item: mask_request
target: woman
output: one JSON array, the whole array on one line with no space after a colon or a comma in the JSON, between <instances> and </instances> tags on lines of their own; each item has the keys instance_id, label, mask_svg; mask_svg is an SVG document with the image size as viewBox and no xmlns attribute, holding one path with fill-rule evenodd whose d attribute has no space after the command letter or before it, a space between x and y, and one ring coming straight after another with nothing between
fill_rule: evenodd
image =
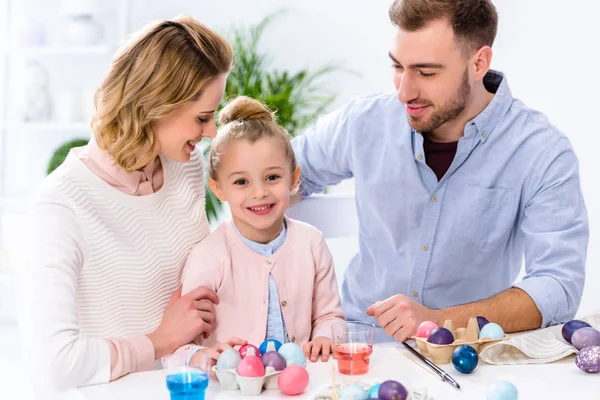
<instances>
[{"instance_id":1,"label":"woman","mask_svg":"<svg viewBox=\"0 0 600 400\"><path fill-rule=\"evenodd\" d=\"M23 327L36 376L44 379L41 385L62 389L106 382L132 372L150 369L160 357L173 351L201 334L208 336L214 319L213 303L218 302L217 295L203 287L181 298L179 289L182 267L190 249L209 233L204 198L203 157L194 147L204 137L214 137L216 133L214 114L223 96L226 79L232 64L232 49L223 38L191 18L180 18L151 25L138 34L120 51L95 96L96 112L92 122L93 137L87 146L73 150L63 164L46 179L34 200L32 253L28 279L29 306Z\"/></svg>"}]
</instances>

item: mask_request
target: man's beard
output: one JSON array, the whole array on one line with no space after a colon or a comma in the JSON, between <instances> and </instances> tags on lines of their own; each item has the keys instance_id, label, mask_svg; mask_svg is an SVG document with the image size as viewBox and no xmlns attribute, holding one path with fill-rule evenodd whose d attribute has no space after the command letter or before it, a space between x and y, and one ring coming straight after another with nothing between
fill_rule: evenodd
<instances>
[{"instance_id":1,"label":"man's beard","mask_svg":"<svg viewBox=\"0 0 600 400\"><path fill-rule=\"evenodd\" d=\"M438 128L445 123L458 117L465 108L471 93L471 87L469 81L468 72L465 68L461 84L450 102L438 110L434 112L430 119L425 121L422 121L417 117L406 116L411 127L421 133L430 132ZM431 106L432 102L426 102L424 103ZM418 98L414 103L420 104Z\"/></svg>"}]
</instances>

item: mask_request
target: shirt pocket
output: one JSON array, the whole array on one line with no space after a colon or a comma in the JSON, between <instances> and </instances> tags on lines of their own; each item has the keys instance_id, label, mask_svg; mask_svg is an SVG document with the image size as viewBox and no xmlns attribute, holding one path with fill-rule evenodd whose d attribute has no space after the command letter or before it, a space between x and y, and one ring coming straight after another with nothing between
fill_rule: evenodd
<instances>
[{"instance_id":1,"label":"shirt pocket","mask_svg":"<svg viewBox=\"0 0 600 400\"><path fill-rule=\"evenodd\" d=\"M499 246L503 247L513 231L517 215L515 190L507 188L489 188L473 186L467 186L461 194L460 206L454 215L453 229L463 242L477 246L479 251L495 251Z\"/></svg>"}]
</instances>

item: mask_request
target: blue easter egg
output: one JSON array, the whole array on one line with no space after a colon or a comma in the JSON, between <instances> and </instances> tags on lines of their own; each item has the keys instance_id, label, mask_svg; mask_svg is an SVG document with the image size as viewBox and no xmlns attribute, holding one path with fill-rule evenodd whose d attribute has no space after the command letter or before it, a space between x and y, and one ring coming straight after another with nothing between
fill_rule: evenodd
<instances>
[{"instance_id":1,"label":"blue easter egg","mask_svg":"<svg viewBox=\"0 0 600 400\"><path fill-rule=\"evenodd\" d=\"M278 351L282 344L278 340L274 339L267 339L259 346L259 350L261 354L265 354L269 351ZM269 344L272 343L271 347Z\"/></svg>"},{"instance_id":2,"label":"blue easter egg","mask_svg":"<svg viewBox=\"0 0 600 400\"><path fill-rule=\"evenodd\" d=\"M368 394L369 398L375 399L379 399L378 392L381 385L382 384L377 384L373 386L372 386L369 391Z\"/></svg>"},{"instance_id":3,"label":"blue easter egg","mask_svg":"<svg viewBox=\"0 0 600 400\"><path fill-rule=\"evenodd\" d=\"M356 400L364 400L368 398L367 391L360 386L356 384L353 384L342 387L340 391L339 395L341 399Z\"/></svg>"},{"instance_id":4,"label":"blue easter egg","mask_svg":"<svg viewBox=\"0 0 600 400\"><path fill-rule=\"evenodd\" d=\"M490 387L488 391L486 396L486 400L518 400L518 393L517 389L514 384L506 381L502 381L494 384Z\"/></svg>"},{"instance_id":5,"label":"blue easter egg","mask_svg":"<svg viewBox=\"0 0 600 400\"><path fill-rule=\"evenodd\" d=\"M591 325L586 322L578 320L571 320L564 324L561 331L563 337L568 343L572 343L572 336L574 332L581 328L586 327L591 327Z\"/></svg>"},{"instance_id":6,"label":"blue easter egg","mask_svg":"<svg viewBox=\"0 0 600 400\"><path fill-rule=\"evenodd\" d=\"M505 337L505 334L503 330L498 324L492 322L487 324L481 329L479 337L483 338L487 337L493 339L501 339Z\"/></svg>"},{"instance_id":7,"label":"blue easter egg","mask_svg":"<svg viewBox=\"0 0 600 400\"><path fill-rule=\"evenodd\" d=\"M306 364L306 359L304 353L301 348L297 345L293 343L289 342L284 344L279 348L278 352L282 355L288 364L300 365L299 366Z\"/></svg>"},{"instance_id":8,"label":"blue easter egg","mask_svg":"<svg viewBox=\"0 0 600 400\"><path fill-rule=\"evenodd\" d=\"M242 360L241 356L237 350L233 349L229 349L222 352L217 361L216 365L217 369L236 369Z\"/></svg>"},{"instance_id":9,"label":"blue easter egg","mask_svg":"<svg viewBox=\"0 0 600 400\"><path fill-rule=\"evenodd\" d=\"M466 345L461 345L454 350L452 357L452 362L456 370L464 374L468 374L472 372L477 367L478 363L478 355L476 351L473 347Z\"/></svg>"}]
</instances>

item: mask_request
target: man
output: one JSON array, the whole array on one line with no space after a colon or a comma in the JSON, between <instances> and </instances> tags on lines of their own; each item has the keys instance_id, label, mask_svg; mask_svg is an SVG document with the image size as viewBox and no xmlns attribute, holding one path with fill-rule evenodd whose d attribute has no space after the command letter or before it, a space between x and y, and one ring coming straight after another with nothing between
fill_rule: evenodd
<instances>
[{"instance_id":1,"label":"man","mask_svg":"<svg viewBox=\"0 0 600 400\"><path fill-rule=\"evenodd\" d=\"M512 97L505 75L490 69L498 16L491 0L395 0L390 9L390 18L396 29L390 55L396 93L362 97L320 120L308 133L293 140L302 175L303 196L354 176L359 227L359 251L348 267L342 286L342 302L347 318L378 323L377 341L404 340L414 335L419 324L428 319L440 325L450 318L458 326L466 326L470 317L481 315L501 325L506 332L522 331L564 322L576 315L584 286L586 253L589 236L587 214L580 188L578 161L567 138L542 115ZM513 286L524 260L526 276Z\"/></svg>"}]
</instances>

